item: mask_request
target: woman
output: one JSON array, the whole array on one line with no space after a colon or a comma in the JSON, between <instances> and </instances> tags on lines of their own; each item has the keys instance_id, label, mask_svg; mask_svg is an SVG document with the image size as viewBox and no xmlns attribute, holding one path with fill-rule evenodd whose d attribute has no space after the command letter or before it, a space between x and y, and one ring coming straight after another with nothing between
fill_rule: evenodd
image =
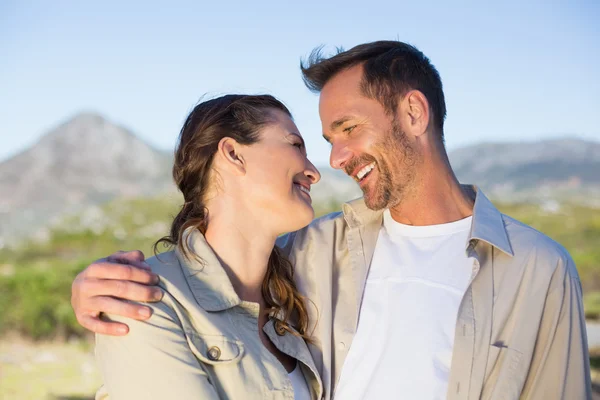
<instances>
[{"instance_id":1,"label":"woman","mask_svg":"<svg viewBox=\"0 0 600 400\"><path fill-rule=\"evenodd\" d=\"M165 295L160 303L149 304L153 309L153 316L147 321L126 320L131 330L127 336L118 337L97 335L96 354L106 384L96 397L108 396L112 399L319 399L322 395L322 386L305 341L309 340L307 306L295 287L292 265L282 257L274 245L277 237L283 233L300 229L314 218L309 187L320 179L319 173L307 158L303 140L286 107L272 96L228 95L198 104L188 117L181 131L172 174L186 202L172 223L170 235L156 242L174 246L172 250L147 261L159 276ZM124 320L119 317L107 315L112 320Z\"/></svg>"}]
</instances>

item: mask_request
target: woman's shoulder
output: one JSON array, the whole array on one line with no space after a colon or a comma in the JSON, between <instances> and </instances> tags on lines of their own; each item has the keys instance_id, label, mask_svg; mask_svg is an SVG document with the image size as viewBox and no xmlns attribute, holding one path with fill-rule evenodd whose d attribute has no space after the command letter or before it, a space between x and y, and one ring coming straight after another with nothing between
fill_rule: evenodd
<instances>
[{"instance_id":1,"label":"woman's shoulder","mask_svg":"<svg viewBox=\"0 0 600 400\"><path fill-rule=\"evenodd\" d=\"M230 321L224 314L216 311L223 311L233 304L239 303L239 299L231 287L231 294L223 289L222 279L228 279L224 271L222 276L212 271L209 267L214 265L203 265L208 268L203 268L186 259L179 251L175 250L159 254L147 260L153 272L159 276L159 286L164 292L162 300L157 303L149 303L148 306L170 317L170 319L177 320L186 334L197 335L197 331L220 335L224 321Z\"/></svg>"},{"instance_id":2,"label":"woman's shoulder","mask_svg":"<svg viewBox=\"0 0 600 400\"><path fill-rule=\"evenodd\" d=\"M159 282L158 286L165 292L164 300L168 297L172 297L180 304L185 304L185 299L192 299L193 297L190 291L188 283L182 266L177 256L176 251L168 251L156 255L146 260L152 271L159 276Z\"/></svg>"},{"instance_id":3,"label":"woman's shoulder","mask_svg":"<svg viewBox=\"0 0 600 400\"><path fill-rule=\"evenodd\" d=\"M176 254L175 250L171 250L171 251L160 253L153 256L147 259L146 262L151 268L153 272L159 274L163 272L169 273L175 268L180 269L180 264Z\"/></svg>"},{"instance_id":4,"label":"woman's shoulder","mask_svg":"<svg viewBox=\"0 0 600 400\"><path fill-rule=\"evenodd\" d=\"M173 251L164 252L156 255L146 260L146 262L154 273L160 276L161 282L164 280L168 281L175 280L179 280L183 275L182 267L176 254L176 251L172 250Z\"/></svg>"}]
</instances>

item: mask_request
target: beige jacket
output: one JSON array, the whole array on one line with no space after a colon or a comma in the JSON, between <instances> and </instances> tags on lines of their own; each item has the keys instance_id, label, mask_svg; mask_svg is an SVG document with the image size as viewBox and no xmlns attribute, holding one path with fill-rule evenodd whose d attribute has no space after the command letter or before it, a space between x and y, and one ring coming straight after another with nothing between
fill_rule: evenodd
<instances>
[{"instance_id":1,"label":"beige jacket","mask_svg":"<svg viewBox=\"0 0 600 400\"><path fill-rule=\"evenodd\" d=\"M466 251L476 259L470 283L459 309L447 399L590 399L591 395L588 354L580 282L574 264L564 248L539 232L501 214L480 191L476 197L472 229ZM242 346L219 324L208 318L227 309L232 317L251 312L235 296L214 296L225 280L210 280L198 269L171 259L169 268L151 260L154 269L161 275L163 288L168 292L163 302L155 306L155 314L148 324L130 321L131 333L125 338L98 337L98 356L109 390L121 394L120 398L210 398L229 390L236 395L247 390L247 399L276 386L271 382L285 380L284 371L272 372L277 366L269 353L254 350L243 375L237 373L249 352L240 353ZM315 221L306 228L281 238L278 243L296 265L296 280L301 291L310 298L316 307L308 306L315 343L308 346L322 378L325 398L330 399L355 332L366 278L382 221L382 212L370 211L360 199L344 205L343 212L331 214ZM221 375L216 376L218 363L211 363L206 351L213 345L226 348L223 366L237 366L229 382L221 381ZM277 345L280 349L293 348L313 386L313 393L319 393L317 376L311 377L312 363L302 350L302 346L294 341L292 346ZM143 395L132 387L144 381ZM294 340L288 334L279 340ZM212 340L212 334L219 338L218 343ZM263 373L265 388L260 388Z\"/></svg>"},{"instance_id":2,"label":"beige jacket","mask_svg":"<svg viewBox=\"0 0 600 400\"><path fill-rule=\"evenodd\" d=\"M536 230L500 213L482 193L470 190L476 199L470 238L464 249L476 260L468 289L463 297L457 318L450 376L447 399L591 399L591 388L588 352L580 281L573 261L564 248ZM369 210L361 198L344 205L343 212L331 214L313 222L309 227L282 238L279 243L296 266L296 277L300 290L315 303L316 308L309 307L316 342L309 347L322 378L327 400L333 394L356 329L367 274L382 221L382 213Z\"/></svg>"},{"instance_id":3,"label":"beige jacket","mask_svg":"<svg viewBox=\"0 0 600 400\"><path fill-rule=\"evenodd\" d=\"M294 399L294 393L288 374L280 362L263 346L258 333L259 306L255 303L241 301L235 292L225 271L201 234L196 232L187 237L194 251L205 263L187 260L176 250L147 260L154 272L160 275L160 285L165 293L161 302L149 304L153 309L153 315L148 321L143 322L112 316L107 318L126 322L130 328L129 334L122 337L96 335L96 357L104 379L104 385L95 398L112 400L153 399L241 399ZM296 359L309 386L313 400L322 398L322 384L304 339L289 333L279 337L271 320L262 329L280 351Z\"/></svg>"}]
</instances>

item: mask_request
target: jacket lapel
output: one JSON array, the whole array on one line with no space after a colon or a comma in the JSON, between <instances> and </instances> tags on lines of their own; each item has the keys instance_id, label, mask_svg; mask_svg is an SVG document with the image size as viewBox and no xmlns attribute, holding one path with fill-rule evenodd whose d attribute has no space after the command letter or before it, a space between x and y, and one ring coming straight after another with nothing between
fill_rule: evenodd
<instances>
[{"instance_id":1,"label":"jacket lapel","mask_svg":"<svg viewBox=\"0 0 600 400\"><path fill-rule=\"evenodd\" d=\"M356 322L358 322L358 316L361 305L367 277L374 252L378 236L382 223L383 211L374 211L367 208L363 198L344 204L343 208L345 220L349 227L347 239L348 248L353 272L356 304Z\"/></svg>"},{"instance_id":2,"label":"jacket lapel","mask_svg":"<svg viewBox=\"0 0 600 400\"><path fill-rule=\"evenodd\" d=\"M317 369L307 345L303 338L288 332L283 335L277 334L275 328L273 319L269 319L269 321L264 325L263 330L278 350L294 358L306 366L312 373L314 379L308 382L316 396L315 398L320 399L323 394L322 382Z\"/></svg>"}]
</instances>

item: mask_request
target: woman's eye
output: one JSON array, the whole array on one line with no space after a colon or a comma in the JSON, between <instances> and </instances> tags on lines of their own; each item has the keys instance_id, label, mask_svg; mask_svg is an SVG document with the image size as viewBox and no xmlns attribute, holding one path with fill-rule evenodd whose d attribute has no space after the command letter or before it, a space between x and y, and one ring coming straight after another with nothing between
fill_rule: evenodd
<instances>
[{"instance_id":1,"label":"woman's eye","mask_svg":"<svg viewBox=\"0 0 600 400\"><path fill-rule=\"evenodd\" d=\"M298 148L301 149L303 148L303 144L298 142L299 143L294 143L293 146Z\"/></svg>"}]
</instances>

